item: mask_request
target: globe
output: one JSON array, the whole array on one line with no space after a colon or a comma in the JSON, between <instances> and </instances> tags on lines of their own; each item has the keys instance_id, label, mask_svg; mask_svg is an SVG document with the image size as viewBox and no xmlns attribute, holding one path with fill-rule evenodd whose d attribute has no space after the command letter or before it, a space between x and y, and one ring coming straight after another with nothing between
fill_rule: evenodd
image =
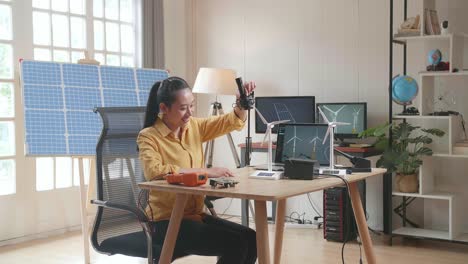
<instances>
[{"instance_id":1,"label":"globe","mask_svg":"<svg viewBox=\"0 0 468 264\"><path fill-rule=\"evenodd\" d=\"M407 105L411 104L412 100L417 96L418 90L418 84L412 77L404 75L403 76L399 76L394 78L392 82L392 99L397 103L403 105Z\"/></svg>"},{"instance_id":2,"label":"globe","mask_svg":"<svg viewBox=\"0 0 468 264\"><path fill-rule=\"evenodd\" d=\"M436 50L431 50L428 54L428 60L429 64L433 65L434 66L438 65L441 61L442 59L442 55L440 50L438 49L434 49Z\"/></svg>"}]
</instances>

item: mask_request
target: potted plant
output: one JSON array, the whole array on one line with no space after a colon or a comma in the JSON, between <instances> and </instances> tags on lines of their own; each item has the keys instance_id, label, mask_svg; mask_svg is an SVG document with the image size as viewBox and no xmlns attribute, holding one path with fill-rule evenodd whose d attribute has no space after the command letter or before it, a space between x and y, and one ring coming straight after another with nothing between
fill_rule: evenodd
<instances>
[{"instance_id":1,"label":"potted plant","mask_svg":"<svg viewBox=\"0 0 468 264\"><path fill-rule=\"evenodd\" d=\"M433 142L432 137L442 137L446 132L436 128L427 129L412 125L406 122L402 122L397 124L386 124L365 130L359 136L363 138L370 137L376 137L376 141L374 145L377 149L382 150L383 154L377 162L377 167L385 167L389 173L396 173L395 181L397 190L401 192L418 192L419 188L418 173L419 168L423 163L422 156L430 156L434 153L427 145ZM391 125L392 139L391 147L389 147L387 133Z\"/></svg>"}]
</instances>

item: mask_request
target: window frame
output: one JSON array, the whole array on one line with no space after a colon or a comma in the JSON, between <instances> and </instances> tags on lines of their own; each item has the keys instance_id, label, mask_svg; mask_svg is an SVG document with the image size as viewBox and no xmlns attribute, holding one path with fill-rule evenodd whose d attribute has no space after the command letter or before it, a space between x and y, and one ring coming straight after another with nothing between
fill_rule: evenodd
<instances>
[{"instance_id":1,"label":"window frame","mask_svg":"<svg viewBox=\"0 0 468 264\"><path fill-rule=\"evenodd\" d=\"M18 143L17 131L18 125L16 121L17 119L17 115L16 111L17 107L17 81L16 83L17 74L15 70L15 66L16 50L15 45L14 18L13 1L0 1L0 4L3 5L9 6L10 11L10 15L11 21L10 20L11 29L10 27L11 32L10 39L0 39L0 44L5 44L11 46L11 60L12 74L11 78L0 78L0 83L5 83L11 85L12 100L11 99L12 107L12 115L9 117L0 117L0 122L12 123L13 128L13 132L14 137L13 139L14 149L12 155L0 155L0 161L6 161L13 160L13 168L12 172L13 182L13 192L4 193L0 193L0 197L1 196L13 195L17 193L17 166L18 146L17 141Z\"/></svg>"},{"instance_id":2,"label":"window frame","mask_svg":"<svg viewBox=\"0 0 468 264\"><path fill-rule=\"evenodd\" d=\"M35 48L48 49L51 57L50 61L54 61L54 50L61 50L69 52L69 58L71 63L77 63L72 61L72 52L84 52L88 51L89 56L94 58L96 53L103 54L105 61L100 61L102 65L107 65L107 55L115 55L119 57L119 65L114 65L121 67L141 67L142 63L142 49L141 45L142 41L141 28L142 19L138 19L138 15L142 13L138 10L142 7L141 0L131 0L133 5L133 22L120 21L120 0L117 0L118 4L118 19L106 19L105 6L106 1L102 0L103 7L103 12L102 17L94 17L94 0L85 0L85 14L79 14L71 13L69 3L67 12L53 10L50 3L48 9L33 7L31 1L31 20L35 11L47 13L50 19L50 45L44 45L34 44L34 39L32 39L32 56L34 59L34 52ZM52 14L66 15L68 20L68 35L69 47L60 47L54 46L53 37ZM79 17L85 19L86 41L84 49L76 48L72 48L71 39L71 17ZM108 51L106 45L106 22L115 23L118 25L119 33L119 51ZM134 48L133 53L122 52L121 25L131 26L134 34ZM94 39L94 21L101 21L103 25L103 37L104 41L102 50L95 50ZM51 157L53 160L53 189L41 190L37 190L37 183L35 186L36 191L40 192L66 188L68 187L57 188L57 176L56 171L57 157ZM79 180L76 178L80 176L75 174L74 167L76 157L72 157L71 173L72 177L71 182L71 187L79 186ZM122 66L122 56L133 56L132 66ZM89 180L89 173L85 177L85 185ZM31 25L34 35L34 21ZM36 171L34 171L35 177L37 179ZM88 164L91 164L90 159ZM37 159L33 162L36 163Z\"/></svg>"}]
</instances>

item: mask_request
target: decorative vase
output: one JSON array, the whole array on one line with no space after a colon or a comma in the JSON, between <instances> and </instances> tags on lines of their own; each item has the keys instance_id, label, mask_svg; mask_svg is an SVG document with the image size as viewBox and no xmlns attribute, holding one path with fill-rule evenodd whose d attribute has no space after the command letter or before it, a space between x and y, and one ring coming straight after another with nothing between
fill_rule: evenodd
<instances>
[{"instance_id":1,"label":"decorative vase","mask_svg":"<svg viewBox=\"0 0 468 264\"><path fill-rule=\"evenodd\" d=\"M396 188L397 188L399 192L410 193L415 193L419 191L419 183L418 178L416 173L407 175L397 173L395 178L396 182Z\"/></svg>"}]
</instances>

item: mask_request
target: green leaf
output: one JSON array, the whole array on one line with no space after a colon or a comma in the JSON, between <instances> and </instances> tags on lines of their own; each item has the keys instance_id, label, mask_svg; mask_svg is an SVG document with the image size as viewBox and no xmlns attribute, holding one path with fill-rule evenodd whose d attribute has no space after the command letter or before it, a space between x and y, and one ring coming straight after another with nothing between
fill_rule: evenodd
<instances>
[{"instance_id":1,"label":"green leaf","mask_svg":"<svg viewBox=\"0 0 468 264\"><path fill-rule=\"evenodd\" d=\"M383 138L379 138L374 144L374 147L378 150L383 151L388 148L389 142L388 138L384 137L381 137Z\"/></svg>"},{"instance_id":2,"label":"green leaf","mask_svg":"<svg viewBox=\"0 0 468 264\"><path fill-rule=\"evenodd\" d=\"M432 143L432 138L431 138L427 136L419 136L417 137L408 139L408 143L416 144L417 143L429 144Z\"/></svg>"},{"instance_id":3,"label":"green leaf","mask_svg":"<svg viewBox=\"0 0 468 264\"><path fill-rule=\"evenodd\" d=\"M402 123L401 123L395 127L394 126L393 135L394 133L393 138L395 138L401 140L405 140L409 138L412 131L413 131L420 128L419 126L414 126L408 123L404 122Z\"/></svg>"},{"instance_id":4,"label":"green leaf","mask_svg":"<svg viewBox=\"0 0 468 264\"><path fill-rule=\"evenodd\" d=\"M386 124L379 125L375 127L369 128L361 132L358 136L358 137L363 138L374 137L378 137L385 136L386 132L389 130L390 124L388 123L384 123Z\"/></svg>"},{"instance_id":5,"label":"green leaf","mask_svg":"<svg viewBox=\"0 0 468 264\"><path fill-rule=\"evenodd\" d=\"M432 128L430 129L421 129L421 131L422 131L429 134L439 137L441 137L445 135L445 132L439 129Z\"/></svg>"},{"instance_id":6,"label":"green leaf","mask_svg":"<svg viewBox=\"0 0 468 264\"><path fill-rule=\"evenodd\" d=\"M430 148L426 147L422 147L418 149L415 153L415 154L420 156L424 155L429 156L433 154L433 152Z\"/></svg>"}]
</instances>

